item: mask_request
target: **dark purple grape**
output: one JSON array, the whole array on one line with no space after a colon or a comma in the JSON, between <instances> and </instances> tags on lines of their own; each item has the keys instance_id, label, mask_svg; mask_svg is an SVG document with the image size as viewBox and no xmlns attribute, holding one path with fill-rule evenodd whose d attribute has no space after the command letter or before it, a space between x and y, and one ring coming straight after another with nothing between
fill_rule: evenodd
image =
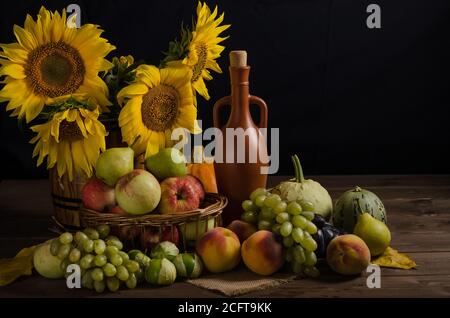
<instances>
[{"instance_id":1,"label":"dark purple grape","mask_svg":"<svg viewBox=\"0 0 450 318\"><path fill-rule=\"evenodd\" d=\"M314 234L312 236L314 240L315 240L317 244L317 248L315 252L317 257L325 257L326 245L324 240L323 233L321 229L317 229L319 230Z\"/></svg>"},{"instance_id":2,"label":"dark purple grape","mask_svg":"<svg viewBox=\"0 0 450 318\"><path fill-rule=\"evenodd\" d=\"M315 214L314 216L314 220L313 218L312 223L314 223L318 229L321 229L324 225L328 224L327 223L323 217L321 215Z\"/></svg>"}]
</instances>

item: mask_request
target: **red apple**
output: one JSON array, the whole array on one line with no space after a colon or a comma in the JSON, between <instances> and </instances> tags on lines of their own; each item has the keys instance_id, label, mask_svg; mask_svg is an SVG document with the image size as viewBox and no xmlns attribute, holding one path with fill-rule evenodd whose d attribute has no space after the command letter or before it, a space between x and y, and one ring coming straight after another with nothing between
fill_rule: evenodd
<instances>
[{"instance_id":1,"label":"red apple","mask_svg":"<svg viewBox=\"0 0 450 318\"><path fill-rule=\"evenodd\" d=\"M163 241L171 241L177 246L179 242L179 233L177 227L173 226L174 227L165 227L160 234L160 231L158 227L147 227L142 233L140 237L141 249L146 250L150 250L159 243Z\"/></svg>"},{"instance_id":2,"label":"red apple","mask_svg":"<svg viewBox=\"0 0 450 318\"><path fill-rule=\"evenodd\" d=\"M161 199L158 210L161 214L180 213L197 209L200 205L200 198L204 195L204 191L199 191L199 187L195 182L195 178L185 176L183 177L173 177L165 179L161 184Z\"/></svg>"},{"instance_id":3,"label":"red apple","mask_svg":"<svg viewBox=\"0 0 450 318\"><path fill-rule=\"evenodd\" d=\"M117 205L113 207L109 210L109 213L118 214L116 215L123 216L127 216L127 213L119 206Z\"/></svg>"},{"instance_id":4,"label":"red apple","mask_svg":"<svg viewBox=\"0 0 450 318\"><path fill-rule=\"evenodd\" d=\"M128 226L117 226L115 231L117 236L118 236L121 241L129 241L133 240L139 236L141 232L141 231L140 227L136 226L126 225Z\"/></svg>"},{"instance_id":5,"label":"red apple","mask_svg":"<svg viewBox=\"0 0 450 318\"><path fill-rule=\"evenodd\" d=\"M195 188L199 196L200 202L203 201L203 200L205 196L205 191L203 186L199 179L191 175L186 175L184 178L188 179L192 184Z\"/></svg>"},{"instance_id":6,"label":"red apple","mask_svg":"<svg viewBox=\"0 0 450 318\"><path fill-rule=\"evenodd\" d=\"M95 177L89 179L82 189L82 200L84 207L97 211L101 211L108 210L116 205L114 188L109 186Z\"/></svg>"}]
</instances>

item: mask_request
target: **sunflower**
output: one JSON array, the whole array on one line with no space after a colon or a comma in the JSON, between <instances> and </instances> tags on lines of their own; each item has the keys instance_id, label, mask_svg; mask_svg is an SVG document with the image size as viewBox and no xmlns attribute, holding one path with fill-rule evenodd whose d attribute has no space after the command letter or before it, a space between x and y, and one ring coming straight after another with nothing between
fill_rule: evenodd
<instances>
[{"instance_id":1,"label":"sunflower","mask_svg":"<svg viewBox=\"0 0 450 318\"><path fill-rule=\"evenodd\" d=\"M197 19L194 25L194 29L191 34L191 39L188 45L188 52L186 56L183 60L168 62L169 65L183 64L189 67L192 71L192 76L191 80L193 89L206 99L210 99L204 80L211 80L212 78L209 69L219 73L223 72L217 63L216 60L224 49L224 46L218 44L229 37L218 37L221 33L230 27L230 25L219 25L223 22L224 16L224 12L218 17L217 5L212 13L210 8L204 3L199 2L197 8Z\"/></svg>"},{"instance_id":2,"label":"sunflower","mask_svg":"<svg viewBox=\"0 0 450 318\"><path fill-rule=\"evenodd\" d=\"M124 141L133 147L136 153L145 153L146 158L155 153L160 149L171 146L176 142L171 137L172 131L177 128L183 128L192 133L198 133L200 129L196 122L197 111L193 101L193 96L190 82L191 74L186 67L169 67L161 69L148 65L140 65L136 70L136 78L134 82L120 91L117 97L119 104L126 102L119 115L119 123Z\"/></svg>"},{"instance_id":3,"label":"sunflower","mask_svg":"<svg viewBox=\"0 0 450 318\"><path fill-rule=\"evenodd\" d=\"M107 134L105 127L98 119L99 113L98 109L91 110L83 108L72 108L55 113L49 121L43 124L32 126L31 131L38 133L29 143L36 143L32 157L38 156L37 166L41 165L47 155L47 169L53 168L56 164L58 173L61 178L66 172L72 182L75 173L79 174L83 173L89 178L93 173L93 168L99 156L100 152L105 150L105 137Z\"/></svg>"},{"instance_id":4,"label":"sunflower","mask_svg":"<svg viewBox=\"0 0 450 318\"><path fill-rule=\"evenodd\" d=\"M0 102L8 101L7 110L13 110L12 115L21 118L25 117L27 122L33 120L41 111L45 105L49 105L68 96L90 96L92 101L103 110L107 110L106 106L110 105L107 86L98 75L99 72L107 70L113 65L103 57L116 48L105 39L100 37L102 31L96 25L86 24L79 29L66 27L66 14L65 9L61 15L56 11L53 13L42 7L35 22L30 15L27 15L23 28L15 25L13 30L18 43L6 44L0 44L0 76L6 76L4 83L6 84L0 92Z\"/></svg>"}]
</instances>

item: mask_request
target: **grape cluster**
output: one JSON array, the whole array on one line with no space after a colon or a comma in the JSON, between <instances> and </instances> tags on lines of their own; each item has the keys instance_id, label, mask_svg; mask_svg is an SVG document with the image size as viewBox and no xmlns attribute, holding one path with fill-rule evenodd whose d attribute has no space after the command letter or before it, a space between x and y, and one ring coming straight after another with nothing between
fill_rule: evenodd
<instances>
[{"instance_id":1,"label":"grape cluster","mask_svg":"<svg viewBox=\"0 0 450 318\"><path fill-rule=\"evenodd\" d=\"M312 236L316 242L318 246L316 252L317 257L322 258L326 258L326 252L328 245L332 239L338 236L346 233L346 232L333 226L333 225L325 221L325 219L321 216L316 214L312 221L318 229L316 233Z\"/></svg>"},{"instance_id":2,"label":"grape cluster","mask_svg":"<svg viewBox=\"0 0 450 318\"><path fill-rule=\"evenodd\" d=\"M293 201L289 202L283 199L277 194L272 193L264 188L258 188L250 194L250 199L243 201L242 206L245 212L241 216L242 220L251 223L256 224L259 230L268 230L280 236L283 244L287 249L286 255L286 259L295 273L302 273L308 276L315 277L319 275L319 271L315 266L317 262L317 258L315 252L317 248L317 243L312 237L318 230L316 226L312 221L315 217L314 210L314 206L311 202L301 201Z\"/></svg>"},{"instance_id":3,"label":"grape cluster","mask_svg":"<svg viewBox=\"0 0 450 318\"><path fill-rule=\"evenodd\" d=\"M50 247L51 254L62 260L61 265L63 272L66 273L67 266L71 264L78 264L81 269L81 285L86 288L95 290L100 293L107 288L111 291L117 291L122 283L129 288L135 288L139 280L143 278L143 263L146 259L135 259L142 255L134 253L132 258L122 250L123 246L122 242L115 236L109 235L110 229L108 225L99 225L96 229L92 228L87 228L82 231L78 231L74 235L69 232L65 232L58 237L52 240Z\"/></svg>"}]
</instances>

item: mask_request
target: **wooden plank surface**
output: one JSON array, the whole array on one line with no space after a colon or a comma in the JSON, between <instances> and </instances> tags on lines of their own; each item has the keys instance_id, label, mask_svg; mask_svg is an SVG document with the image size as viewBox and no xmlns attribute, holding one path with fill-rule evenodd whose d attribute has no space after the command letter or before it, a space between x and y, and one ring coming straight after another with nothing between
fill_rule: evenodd
<instances>
[{"instance_id":1,"label":"wooden plank surface","mask_svg":"<svg viewBox=\"0 0 450 318\"><path fill-rule=\"evenodd\" d=\"M378 194L387 208L389 224L393 237L392 246L402 252L408 253L419 265L416 270L381 269L382 285L380 289L369 289L366 285L366 275L351 279L334 274L323 266L321 278L316 280L306 279L297 280L281 286L244 295L246 297L450 297L450 209L450 175L427 175L409 176L322 176L312 177L325 185L334 199L346 190L356 185L368 188ZM0 257L11 257L22 247L41 242L53 236L47 229L52 212L48 180L3 180L0 184ZM38 296L61 297L221 297L218 294L186 283L177 283L172 286L154 289L141 287L134 290L125 290L115 294L107 293L97 295L88 290L68 290L63 281L52 281L36 276L23 278L9 286L0 288L0 297L34 297ZM273 177L268 181L273 185L287 178L281 177Z\"/></svg>"}]
</instances>

